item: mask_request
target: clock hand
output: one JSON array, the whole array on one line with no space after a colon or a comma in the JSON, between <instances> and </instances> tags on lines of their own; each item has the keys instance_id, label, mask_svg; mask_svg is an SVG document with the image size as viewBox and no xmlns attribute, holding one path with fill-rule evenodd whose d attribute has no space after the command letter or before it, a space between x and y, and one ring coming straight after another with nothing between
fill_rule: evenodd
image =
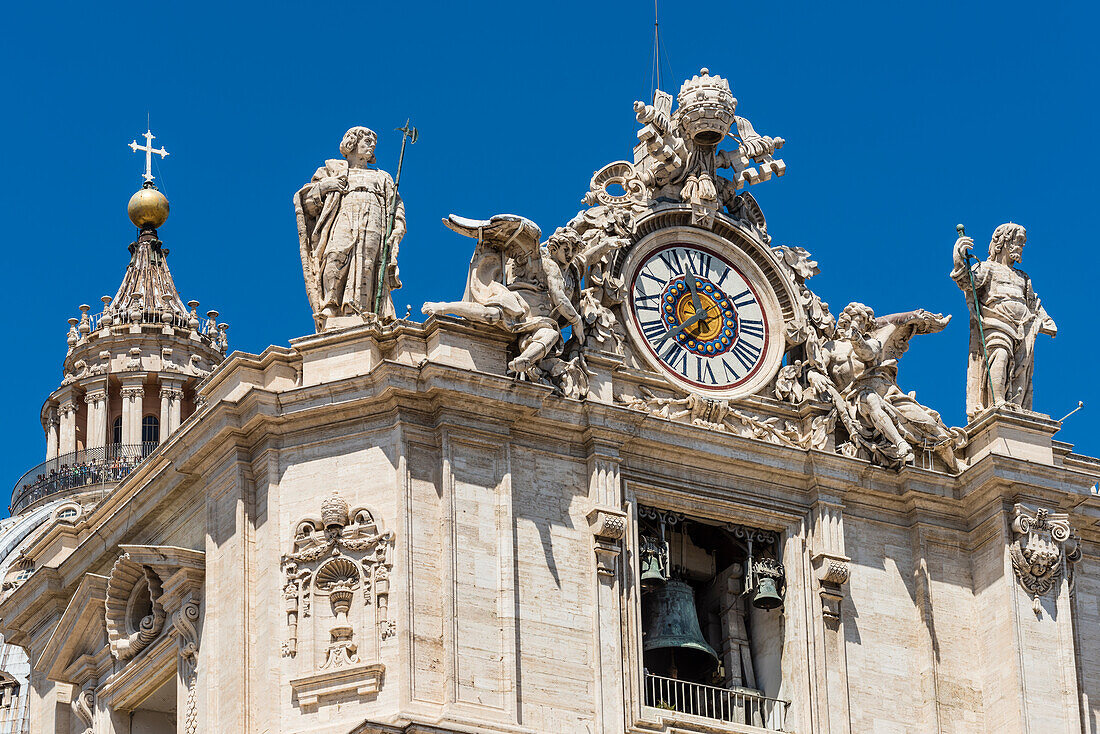
<instances>
[{"instance_id":1,"label":"clock hand","mask_svg":"<svg viewBox=\"0 0 1100 734\"><path fill-rule=\"evenodd\" d=\"M698 312L701 308L701 303L699 298L695 281L695 275L691 268L690 263L687 263L686 268L689 277L686 279L690 293L694 311Z\"/></svg>"},{"instance_id":2,"label":"clock hand","mask_svg":"<svg viewBox=\"0 0 1100 734\"><path fill-rule=\"evenodd\" d=\"M658 347L667 339L680 333L687 328L693 325L702 319L706 315L706 311L697 311L691 317L681 324L665 333L658 341L655 346Z\"/></svg>"}]
</instances>

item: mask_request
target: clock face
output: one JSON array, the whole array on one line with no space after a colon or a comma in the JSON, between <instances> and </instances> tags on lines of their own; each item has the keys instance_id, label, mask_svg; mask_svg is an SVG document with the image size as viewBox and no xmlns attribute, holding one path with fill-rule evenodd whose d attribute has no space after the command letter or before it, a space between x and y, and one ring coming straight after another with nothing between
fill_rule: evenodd
<instances>
[{"instance_id":1,"label":"clock face","mask_svg":"<svg viewBox=\"0 0 1100 734\"><path fill-rule=\"evenodd\" d=\"M630 272L628 303L635 333L649 359L676 380L702 392L729 396L750 383L756 385L766 363L777 362L771 323L762 289L753 283L766 281L751 278L730 259L709 248L689 243L670 243L656 248L639 258Z\"/></svg>"}]
</instances>

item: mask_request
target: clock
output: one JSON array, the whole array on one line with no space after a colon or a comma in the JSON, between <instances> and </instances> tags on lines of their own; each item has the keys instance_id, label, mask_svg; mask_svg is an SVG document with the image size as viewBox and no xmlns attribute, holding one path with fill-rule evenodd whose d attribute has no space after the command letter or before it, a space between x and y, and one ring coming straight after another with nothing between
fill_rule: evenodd
<instances>
[{"instance_id":1,"label":"clock","mask_svg":"<svg viewBox=\"0 0 1100 734\"><path fill-rule=\"evenodd\" d=\"M660 231L633 246L621 269L628 289L624 305L627 330L639 351L653 367L690 392L714 399L726 399L750 395L765 386L774 376L783 361L783 316L776 293L752 259L721 237L691 228Z\"/></svg>"}]
</instances>

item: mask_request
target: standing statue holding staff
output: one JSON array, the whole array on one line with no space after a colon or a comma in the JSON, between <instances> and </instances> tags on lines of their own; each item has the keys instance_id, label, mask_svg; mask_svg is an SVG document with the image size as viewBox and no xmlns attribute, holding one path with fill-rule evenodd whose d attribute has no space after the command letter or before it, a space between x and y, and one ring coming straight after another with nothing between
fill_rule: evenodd
<instances>
[{"instance_id":1,"label":"standing statue holding staff","mask_svg":"<svg viewBox=\"0 0 1100 734\"><path fill-rule=\"evenodd\" d=\"M404 207L393 180L387 172L369 167L375 162L376 132L359 125L346 131L339 149L345 160L328 160L314 174L311 181L299 190L294 197L305 282L318 331L365 323L372 316L387 320L396 318L391 293L402 286L398 276L397 257L399 245L406 230Z\"/></svg>"},{"instance_id":2,"label":"standing statue holding staff","mask_svg":"<svg viewBox=\"0 0 1100 734\"><path fill-rule=\"evenodd\" d=\"M965 293L971 316L970 350L967 381L967 414L970 419L986 408L1007 403L1028 410L1032 409L1032 384L1035 339L1040 334L1057 335L1057 325L1046 312L1032 286L1028 275L1014 266L1021 261L1023 248L1026 243L1026 230L1018 224L1006 223L996 228L990 241L988 260L971 263L973 240L965 235L960 225L960 236L954 245L952 278Z\"/></svg>"}]
</instances>

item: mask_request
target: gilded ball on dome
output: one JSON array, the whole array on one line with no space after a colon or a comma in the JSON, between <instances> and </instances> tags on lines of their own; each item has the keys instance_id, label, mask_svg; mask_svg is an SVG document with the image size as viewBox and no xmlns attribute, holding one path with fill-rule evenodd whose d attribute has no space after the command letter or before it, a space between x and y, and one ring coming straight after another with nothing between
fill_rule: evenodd
<instances>
[{"instance_id":1,"label":"gilded ball on dome","mask_svg":"<svg viewBox=\"0 0 1100 734\"><path fill-rule=\"evenodd\" d=\"M165 222L169 215L169 203L166 197L155 188L143 188L135 193L128 202L128 214L133 224L139 228L157 228Z\"/></svg>"}]
</instances>

